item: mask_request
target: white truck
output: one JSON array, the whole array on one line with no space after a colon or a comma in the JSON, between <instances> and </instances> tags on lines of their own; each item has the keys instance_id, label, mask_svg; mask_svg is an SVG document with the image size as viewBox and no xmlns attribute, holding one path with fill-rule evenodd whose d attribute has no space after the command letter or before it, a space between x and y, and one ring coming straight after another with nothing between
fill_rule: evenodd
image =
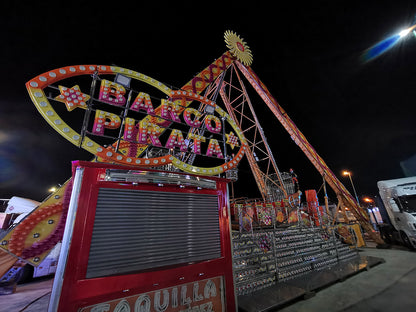
<instances>
[{"instance_id":1,"label":"white truck","mask_svg":"<svg viewBox=\"0 0 416 312\"><path fill-rule=\"evenodd\" d=\"M382 214L386 211L385 218L385 222L378 224L379 229L382 236L386 243L401 242L410 249L416 249L416 177L408 177L399 179L387 180L376 182L379 190L381 201L377 203Z\"/></svg>"},{"instance_id":2,"label":"white truck","mask_svg":"<svg viewBox=\"0 0 416 312\"><path fill-rule=\"evenodd\" d=\"M15 226L29 214L34 209L42 203L30 199L14 196L11 199L2 201L7 202L7 206L4 212L0 213L0 229L0 238L7 233L7 230ZM57 266L57 261L60 253L61 243L58 243L51 251L49 254L37 267L27 264L22 268L23 272L20 273L20 282L24 282L33 278L50 275L55 273ZM0 275L0 281L2 278Z\"/></svg>"}]
</instances>

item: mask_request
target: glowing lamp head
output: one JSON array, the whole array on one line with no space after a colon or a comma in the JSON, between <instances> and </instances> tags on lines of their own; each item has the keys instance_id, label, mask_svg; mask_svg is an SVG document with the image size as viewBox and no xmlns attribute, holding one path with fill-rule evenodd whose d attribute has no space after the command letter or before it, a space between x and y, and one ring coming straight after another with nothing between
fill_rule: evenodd
<instances>
[{"instance_id":1,"label":"glowing lamp head","mask_svg":"<svg viewBox=\"0 0 416 312\"><path fill-rule=\"evenodd\" d=\"M416 23L415 25L412 25L412 26L405 29L401 31L400 31L398 35L401 37L399 38L402 38L408 35L413 29L413 32L416 27Z\"/></svg>"},{"instance_id":2,"label":"glowing lamp head","mask_svg":"<svg viewBox=\"0 0 416 312\"><path fill-rule=\"evenodd\" d=\"M344 176L348 176L351 175L351 172L347 171L343 171L342 173Z\"/></svg>"},{"instance_id":3,"label":"glowing lamp head","mask_svg":"<svg viewBox=\"0 0 416 312\"><path fill-rule=\"evenodd\" d=\"M405 29L399 32L399 36L402 38L406 36L410 33L411 29L412 28L408 28L406 29Z\"/></svg>"},{"instance_id":4,"label":"glowing lamp head","mask_svg":"<svg viewBox=\"0 0 416 312\"><path fill-rule=\"evenodd\" d=\"M50 187L48 191L52 193L56 191L58 189L55 187L51 187L51 189Z\"/></svg>"}]
</instances>

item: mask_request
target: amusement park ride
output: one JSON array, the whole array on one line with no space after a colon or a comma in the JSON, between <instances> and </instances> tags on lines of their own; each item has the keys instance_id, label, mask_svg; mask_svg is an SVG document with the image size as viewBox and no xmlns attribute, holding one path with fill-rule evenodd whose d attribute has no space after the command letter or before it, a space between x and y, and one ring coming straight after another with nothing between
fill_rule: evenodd
<instances>
[{"instance_id":1,"label":"amusement park ride","mask_svg":"<svg viewBox=\"0 0 416 312\"><path fill-rule=\"evenodd\" d=\"M366 213L317 153L251 68L252 54L246 43L233 31L225 31L225 40L228 50L177 91L162 83L141 73L115 66L93 65L68 66L49 71L34 78L26 84L30 96L39 112L56 131L73 144L95 155L94 162L73 162L73 177L2 238L0 252L4 263L10 267L18 259L36 266L60 240L64 241L49 311L127 311L137 307L144 311L180 310L198 303L200 310L220 309L235 310L235 300L232 271L230 221L227 182L237 180L236 168L241 159L246 156L260 193L263 202L282 202L288 211L300 203L300 191L288 187L289 174L280 172L247 90L248 85L253 88L336 194L339 208L348 207L364 230L378 243L384 243L373 230ZM140 255L128 249L128 243L116 243L114 237L102 238L117 225L110 223L120 217L132 234L119 238L140 245L141 251L160 265L138 263L132 260L121 261L110 252L131 253L132 257ZM195 238L185 250L188 257L171 259L163 251L182 250L190 236ZM150 207L142 216L136 215L131 206L134 200ZM156 228L149 228L141 221L132 229L128 225L135 218L150 218ZM141 227L152 234L148 245L139 236L144 234L135 227ZM204 212L193 217L199 205ZM99 255L113 260L106 263ZM116 244L124 245L122 249L114 248ZM140 286L136 285L138 280L144 283ZM203 230L214 234L204 235ZM161 245L154 248L151 242Z\"/></svg>"}]
</instances>

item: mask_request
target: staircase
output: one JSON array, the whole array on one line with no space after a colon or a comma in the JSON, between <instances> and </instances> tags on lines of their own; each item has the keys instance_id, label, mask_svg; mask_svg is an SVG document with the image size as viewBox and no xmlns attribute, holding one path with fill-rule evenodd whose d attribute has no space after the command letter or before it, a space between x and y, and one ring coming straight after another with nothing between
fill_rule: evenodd
<instances>
[{"instance_id":1,"label":"staircase","mask_svg":"<svg viewBox=\"0 0 416 312\"><path fill-rule=\"evenodd\" d=\"M358 258L358 252L336 238L334 233L319 227L304 227L297 226L267 229L261 229L248 233L232 232L233 246L233 262L236 291L238 296L246 295L268 287L304 276L311 273L328 269L344 261Z\"/></svg>"}]
</instances>

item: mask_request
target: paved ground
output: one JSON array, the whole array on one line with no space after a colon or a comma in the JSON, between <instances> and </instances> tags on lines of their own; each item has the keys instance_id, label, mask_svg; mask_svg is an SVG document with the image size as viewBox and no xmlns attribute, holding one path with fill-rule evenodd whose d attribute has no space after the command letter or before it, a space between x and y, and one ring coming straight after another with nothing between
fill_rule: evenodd
<instances>
[{"instance_id":1,"label":"paved ground","mask_svg":"<svg viewBox=\"0 0 416 312\"><path fill-rule=\"evenodd\" d=\"M49 277L50 278L44 278L36 279L30 283L26 284L18 285L15 293L8 295L4 295L0 296L0 312L42 312L47 311L48 304L51 290L52 290L53 278Z\"/></svg>"},{"instance_id":2,"label":"paved ground","mask_svg":"<svg viewBox=\"0 0 416 312\"><path fill-rule=\"evenodd\" d=\"M316 293L316 295L310 299L298 301L280 310L281 312L332 311L364 312L397 311L404 312L416 311L416 252L398 249L388 249L362 248L360 254L384 258L386 262L351 277L342 282L335 284Z\"/></svg>"},{"instance_id":3,"label":"paved ground","mask_svg":"<svg viewBox=\"0 0 416 312\"><path fill-rule=\"evenodd\" d=\"M315 311L326 312L338 311L353 312L376 312L390 311L405 312L416 311L416 252L408 251L402 248L390 249L362 248L360 254L383 258L386 262L349 278L343 282L337 283L318 292L310 299L297 301L279 311L286 312L311 312ZM52 286L53 279L46 279L19 286L15 294L0 296L0 312L39 312L46 311Z\"/></svg>"}]
</instances>

